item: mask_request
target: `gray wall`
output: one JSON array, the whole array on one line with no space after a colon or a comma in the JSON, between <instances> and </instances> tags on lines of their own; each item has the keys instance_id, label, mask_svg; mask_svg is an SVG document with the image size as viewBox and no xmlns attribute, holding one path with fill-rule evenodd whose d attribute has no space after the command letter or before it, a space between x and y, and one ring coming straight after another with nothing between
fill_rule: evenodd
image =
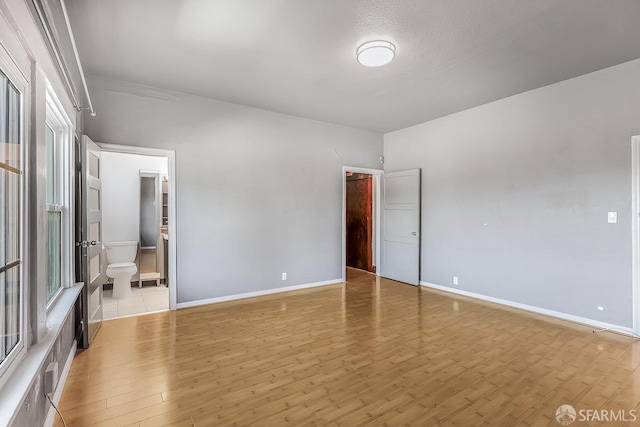
<instances>
[{"instance_id":1,"label":"gray wall","mask_svg":"<svg viewBox=\"0 0 640 427\"><path fill-rule=\"evenodd\" d=\"M383 138L378 134L184 94L172 93L127 83L104 79L91 79L90 90L99 116L85 118L86 133L96 142L152 147L176 150L177 167L177 273L178 303L341 278L341 254L342 166L379 167ZM281 272L288 272L288 281L281 281Z\"/></svg>"},{"instance_id":2,"label":"gray wall","mask_svg":"<svg viewBox=\"0 0 640 427\"><path fill-rule=\"evenodd\" d=\"M640 59L625 64L535 90L389 134L384 137L385 171L422 167L422 231L421 280L453 288L452 277L459 276L459 289L628 327L632 326L631 203L631 137L640 133ZM618 211L619 224L607 224L607 211Z\"/></svg>"},{"instance_id":3,"label":"gray wall","mask_svg":"<svg viewBox=\"0 0 640 427\"><path fill-rule=\"evenodd\" d=\"M21 405L17 410L12 421L12 426L17 427L34 427L44 425L46 417L51 406L43 392L45 386L44 379L44 373L49 363L54 362L58 362L58 376L60 377L64 368L74 343L74 310L71 310L66 319L59 335L58 335L52 348L39 368L37 373L34 373L34 381ZM57 387L61 387L60 382Z\"/></svg>"}]
</instances>

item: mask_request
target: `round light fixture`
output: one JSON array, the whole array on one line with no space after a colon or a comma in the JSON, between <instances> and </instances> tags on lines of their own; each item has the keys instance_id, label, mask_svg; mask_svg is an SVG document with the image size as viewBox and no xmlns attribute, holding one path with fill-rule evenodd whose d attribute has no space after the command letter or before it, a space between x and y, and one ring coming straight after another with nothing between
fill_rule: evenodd
<instances>
[{"instance_id":1,"label":"round light fixture","mask_svg":"<svg viewBox=\"0 0 640 427\"><path fill-rule=\"evenodd\" d=\"M369 67L377 67L385 65L392 61L395 56L395 45L390 42L381 40L377 40L364 43L358 47L356 53L358 62L363 65Z\"/></svg>"}]
</instances>

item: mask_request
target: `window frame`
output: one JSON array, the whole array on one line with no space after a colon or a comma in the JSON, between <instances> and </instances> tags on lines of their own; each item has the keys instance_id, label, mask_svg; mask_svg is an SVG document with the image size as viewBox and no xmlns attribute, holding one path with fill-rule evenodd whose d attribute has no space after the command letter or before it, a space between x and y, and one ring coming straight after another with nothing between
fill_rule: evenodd
<instances>
[{"instance_id":1,"label":"window frame","mask_svg":"<svg viewBox=\"0 0 640 427\"><path fill-rule=\"evenodd\" d=\"M27 201L31 194L29 190L30 159L28 146L30 142L27 126L30 116L30 94L31 88L26 77L20 71L4 47L0 43L0 70L18 92L20 96L19 121L19 130L21 167L19 191L20 226L19 237L20 241L19 260L20 271L19 276L20 283L19 290L20 321L18 341L12 350L0 364L0 388L4 385L13 372L24 358L30 344L27 338L31 333L28 322L30 294L28 285L30 264L29 251L30 251L29 234L30 227L28 207Z\"/></svg>"},{"instance_id":2,"label":"window frame","mask_svg":"<svg viewBox=\"0 0 640 427\"><path fill-rule=\"evenodd\" d=\"M73 197L72 138L74 129L71 122L53 89L51 84L47 79L46 84L46 98L45 133L47 125L54 131L54 162L56 166L54 171L56 182L54 186L54 203L49 203L46 199L44 204L46 212L61 212L60 237L60 286L50 300L47 299L47 280L43 281L38 291L43 295L42 299L45 305L45 313L49 312L56 303L64 289L71 287L74 283L73 276L73 264L74 242L72 242L73 233L71 212L74 212ZM45 230L45 238L48 238L48 230ZM45 189L47 183L45 178Z\"/></svg>"}]
</instances>

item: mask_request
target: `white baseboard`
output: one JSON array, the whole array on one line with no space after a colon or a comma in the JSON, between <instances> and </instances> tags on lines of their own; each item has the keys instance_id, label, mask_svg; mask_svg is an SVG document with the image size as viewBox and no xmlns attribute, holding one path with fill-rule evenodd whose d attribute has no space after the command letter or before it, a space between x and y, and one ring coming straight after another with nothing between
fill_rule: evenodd
<instances>
[{"instance_id":1,"label":"white baseboard","mask_svg":"<svg viewBox=\"0 0 640 427\"><path fill-rule=\"evenodd\" d=\"M53 402L57 405L60 401L69 372L74 358L77 350L77 343L74 339L71 350L67 359L58 381L56 389L52 397ZM54 408L49 404L48 399L46 403L49 409L47 412L47 416L44 423L44 427L50 427L54 425L55 418L57 414Z\"/></svg>"},{"instance_id":2,"label":"white baseboard","mask_svg":"<svg viewBox=\"0 0 640 427\"><path fill-rule=\"evenodd\" d=\"M633 335L633 331L631 328L574 315L511 301L475 293L459 289L433 284L428 282L420 281L420 285L426 287L446 292L465 296L502 305L565 320L602 329L609 329L616 332Z\"/></svg>"},{"instance_id":3,"label":"white baseboard","mask_svg":"<svg viewBox=\"0 0 640 427\"><path fill-rule=\"evenodd\" d=\"M236 300L285 292L335 284L344 282L344 279L334 279L332 280L324 281L279 288L277 288L260 291L238 294L214 298L191 301L177 304L177 308L179 309L204 305Z\"/></svg>"}]
</instances>

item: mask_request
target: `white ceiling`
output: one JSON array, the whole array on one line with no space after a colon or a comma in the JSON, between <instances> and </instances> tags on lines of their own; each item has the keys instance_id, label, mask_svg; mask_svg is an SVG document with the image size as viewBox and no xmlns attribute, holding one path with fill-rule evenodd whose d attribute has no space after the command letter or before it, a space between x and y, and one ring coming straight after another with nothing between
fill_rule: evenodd
<instances>
[{"instance_id":1,"label":"white ceiling","mask_svg":"<svg viewBox=\"0 0 640 427\"><path fill-rule=\"evenodd\" d=\"M99 75L379 132L388 132L640 57L640 0L75 0L66 0L86 75ZM355 61L355 50L361 42L384 37L397 45L396 60L383 68L365 68Z\"/></svg>"}]
</instances>

